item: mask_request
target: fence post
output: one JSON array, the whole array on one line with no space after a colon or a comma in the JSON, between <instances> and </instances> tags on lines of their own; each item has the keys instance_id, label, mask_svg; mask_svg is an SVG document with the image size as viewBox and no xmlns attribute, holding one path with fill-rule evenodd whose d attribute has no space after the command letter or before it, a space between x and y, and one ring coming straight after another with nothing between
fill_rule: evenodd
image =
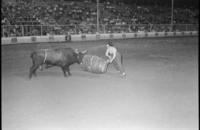
<instances>
[{"instance_id":1,"label":"fence post","mask_svg":"<svg viewBox=\"0 0 200 130\"><path fill-rule=\"evenodd\" d=\"M26 26L27 25L23 25L24 30L24 34L23 34L25 37L25 33L27 29Z\"/></svg>"},{"instance_id":2,"label":"fence post","mask_svg":"<svg viewBox=\"0 0 200 130\"><path fill-rule=\"evenodd\" d=\"M40 28L41 27L40 31L41 29L41 37L43 33L42 34L43 29L41 24Z\"/></svg>"},{"instance_id":3,"label":"fence post","mask_svg":"<svg viewBox=\"0 0 200 130\"><path fill-rule=\"evenodd\" d=\"M22 24L21 26L22 32L22 36L24 36L24 28Z\"/></svg>"},{"instance_id":4,"label":"fence post","mask_svg":"<svg viewBox=\"0 0 200 130\"><path fill-rule=\"evenodd\" d=\"M75 25L75 33L77 34L80 33L76 31L79 31L77 29L77 25Z\"/></svg>"},{"instance_id":5,"label":"fence post","mask_svg":"<svg viewBox=\"0 0 200 130\"><path fill-rule=\"evenodd\" d=\"M188 24L186 24L186 31L188 31Z\"/></svg>"},{"instance_id":6,"label":"fence post","mask_svg":"<svg viewBox=\"0 0 200 130\"><path fill-rule=\"evenodd\" d=\"M4 36L4 28L5 26L3 24L2 28L3 38Z\"/></svg>"},{"instance_id":7,"label":"fence post","mask_svg":"<svg viewBox=\"0 0 200 130\"><path fill-rule=\"evenodd\" d=\"M106 26L107 25L103 24L103 32L106 33Z\"/></svg>"}]
</instances>

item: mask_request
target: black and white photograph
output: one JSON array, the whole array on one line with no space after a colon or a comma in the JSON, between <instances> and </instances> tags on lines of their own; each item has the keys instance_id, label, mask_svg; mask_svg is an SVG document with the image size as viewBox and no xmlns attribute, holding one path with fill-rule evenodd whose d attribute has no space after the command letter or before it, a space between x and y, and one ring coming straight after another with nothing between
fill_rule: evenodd
<instances>
[{"instance_id":1,"label":"black and white photograph","mask_svg":"<svg viewBox=\"0 0 200 130\"><path fill-rule=\"evenodd\" d=\"M199 126L199 114L198 91L199 39L199 0L1 0L1 124L2 130L198 130Z\"/></svg>"}]
</instances>

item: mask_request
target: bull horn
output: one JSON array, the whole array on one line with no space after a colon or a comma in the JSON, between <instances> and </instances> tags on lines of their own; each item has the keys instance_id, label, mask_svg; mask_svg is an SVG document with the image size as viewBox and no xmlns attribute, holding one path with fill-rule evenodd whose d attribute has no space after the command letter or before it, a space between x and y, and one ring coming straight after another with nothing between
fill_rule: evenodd
<instances>
[{"instance_id":1,"label":"bull horn","mask_svg":"<svg viewBox=\"0 0 200 130\"><path fill-rule=\"evenodd\" d=\"M78 49L73 50L76 51L74 52L78 54L79 53Z\"/></svg>"},{"instance_id":2,"label":"bull horn","mask_svg":"<svg viewBox=\"0 0 200 130\"><path fill-rule=\"evenodd\" d=\"M85 50L81 52L84 54L88 52L88 51L89 50Z\"/></svg>"}]
</instances>

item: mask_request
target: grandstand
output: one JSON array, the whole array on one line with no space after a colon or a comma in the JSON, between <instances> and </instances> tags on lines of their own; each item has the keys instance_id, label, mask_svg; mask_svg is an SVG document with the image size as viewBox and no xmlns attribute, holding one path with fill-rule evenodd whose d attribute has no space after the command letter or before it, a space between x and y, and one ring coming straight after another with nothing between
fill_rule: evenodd
<instances>
[{"instance_id":1,"label":"grandstand","mask_svg":"<svg viewBox=\"0 0 200 130\"><path fill-rule=\"evenodd\" d=\"M89 34L97 32L96 23L97 23L96 2L95 0L74 1L62 0L33 0L29 1L23 0L8 0L10 1L3 0L1 9L2 17L2 37L19 36L41 35L54 34L65 34L69 32L72 34L80 34L84 33ZM127 2L120 0L115 1L111 0L102 1L100 0L99 7L99 14L100 33L118 33L122 32L159 31L169 31L170 29L171 11L170 13L171 7L169 6L164 6L157 4L141 4L136 2L131 4ZM197 30L198 26L198 8L194 7L174 7L174 21L175 27L182 27L180 28L174 28L174 30Z\"/></svg>"}]
</instances>

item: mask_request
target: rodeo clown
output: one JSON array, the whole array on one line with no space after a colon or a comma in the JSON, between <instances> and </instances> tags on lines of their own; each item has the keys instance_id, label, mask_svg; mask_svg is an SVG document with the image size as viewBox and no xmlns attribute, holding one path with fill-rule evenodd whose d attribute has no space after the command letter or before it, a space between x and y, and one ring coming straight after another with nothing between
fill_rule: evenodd
<instances>
[{"instance_id":1,"label":"rodeo clown","mask_svg":"<svg viewBox=\"0 0 200 130\"><path fill-rule=\"evenodd\" d=\"M122 65L122 57L118 52L116 48L116 46L115 48L111 41L107 41L109 42L106 44L106 50L105 54L108 58L107 62L109 63L113 63L114 67L120 72L122 76L126 76L126 74Z\"/></svg>"}]
</instances>

